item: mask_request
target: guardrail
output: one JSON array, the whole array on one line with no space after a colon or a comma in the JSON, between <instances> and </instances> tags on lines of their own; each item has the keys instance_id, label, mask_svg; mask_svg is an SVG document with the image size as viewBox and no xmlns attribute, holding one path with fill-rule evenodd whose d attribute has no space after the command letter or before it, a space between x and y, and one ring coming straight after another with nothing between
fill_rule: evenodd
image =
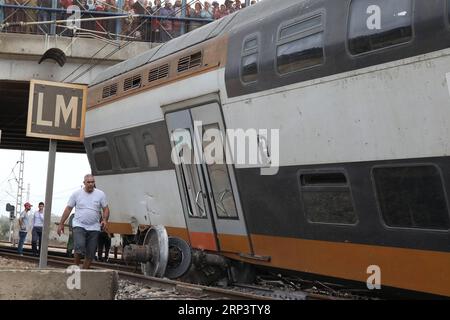
<instances>
[{"instance_id":1,"label":"guardrail","mask_svg":"<svg viewBox=\"0 0 450 320\"><path fill-rule=\"evenodd\" d=\"M202 18L176 17L182 12L176 11L170 16L151 14L134 14L126 12L121 13L100 11L82 10L76 6L70 6L68 9L6 4L0 4L0 32L7 33L45 34L67 36L71 37L93 35L109 39L156 42L165 42L215 20Z\"/></svg>"}]
</instances>

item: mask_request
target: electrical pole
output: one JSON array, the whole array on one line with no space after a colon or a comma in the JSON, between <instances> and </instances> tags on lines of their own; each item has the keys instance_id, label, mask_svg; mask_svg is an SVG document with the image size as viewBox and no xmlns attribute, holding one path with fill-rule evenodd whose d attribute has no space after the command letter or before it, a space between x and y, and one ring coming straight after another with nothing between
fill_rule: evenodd
<instances>
[{"instance_id":1,"label":"electrical pole","mask_svg":"<svg viewBox=\"0 0 450 320\"><path fill-rule=\"evenodd\" d=\"M29 202L30 198L30 185L28 182L27 189L26 202Z\"/></svg>"},{"instance_id":2,"label":"electrical pole","mask_svg":"<svg viewBox=\"0 0 450 320\"><path fill-rule=\"evenodd\" d=\"M24 162L24 155L25 153L22 149L21 154L20 161L18 161L19 165L19 176L17 181L18 185L16 200L16 213L14 217L11 217L10 222L9 242L13 242L14 224L14 218L20 215L21 208L22 206L23 184Z\"/></svg>"}]
</instances>

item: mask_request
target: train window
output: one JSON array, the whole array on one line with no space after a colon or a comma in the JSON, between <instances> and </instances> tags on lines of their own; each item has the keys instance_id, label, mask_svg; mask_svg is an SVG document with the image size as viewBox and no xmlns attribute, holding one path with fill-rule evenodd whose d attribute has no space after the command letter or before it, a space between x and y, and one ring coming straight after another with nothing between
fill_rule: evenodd
<instances>
[{"instance_id":1,"label":"train window","mask_svg":"<svg viewBox=\"0 0 450 320\"><path fill-rule=\"evenodd\" d=\"M357 217L354 208L350 188L347 182L346 176L340 172L322 172L320 173L308 173L300 175L300 182L302 198L307 218L310 222L315 223L343 224L352 225L357 224Z\"/></svg>"},{"instance_id":2,"label":"train window","mask_svg":"<svg viewBox=\"0 0 450 320\"><path fill-rule=\"evenodd\" d=\"M312 29L317 27L321 27L322 23L322 17L323 16L319 15L318 16L312 17L295 24L287 27L280 30L280 38L286 38L296 34L304 32Z\"/></svg>"},{"instance_id":3,"label":"train window","mask_svg":"<svg viewBox=\"0 0 450 320\"><path fill-rule=\"evenodd\" d=\"M241 78L244 83L248 83L253 82L257 80L258 68L258 38L256 35L252 35L245 40L243 46L242 52L241 67Z\"/></svg>"},{"instance_id":4,"label":"train window","mask_svg":"<svg viewBox=\"0 0 450 320\"><path fill-rule=\"evenodd\" d=\"M449 23L450 21L450 0L447 0L447 16Z\"/></svg>"},{"instance_id":5,"label":"train window","mask_svg":"<svg viewBox=\"0 0 450 320\"><path fill-rule=\"evenodd\" d=\"M181 163L180 167L180 171L181 173L184 192L185 198L186 196L186 201L188 209L188 213L189 217L196 217L196 216L193 210L190 197L189 196L189 187L187 183L187 178L185 164L183 163Z\"/></svg>"},{"instance_id":6,"label":"train window","mask_svg":"<svg viewBox=\"0 0 450 320\"><path fill-rule=\"evenodd\" d=\"M253 82L257 80L258 66L257 67L258 59L258 54L253 54L245 56L242 59L242 81L247 83L249 82Z\"/></svg>"},{"instance_id":7,"label":"train window","mask_svg":"<svg viewBox=\"0 0 450 320\"><path fill-rule=\"evenodd\" d=\"M243 51L246 51L251 50L255 48L257 48L258 44L258 39L256 37L252 37L244 42Z\"/></svg>"},{"instance_id":8,"label":"train window","mask_svg":"<svg viewBox=\"0 0 450 320\"><path fill-rule=\"evenodd\" d=\"M92 143L91 145L92 151L95 167L97 171L107 171L112 170L112 163L110 154L106 141L102 140L101 141L97 141Z\"/></svg>"},{"instance_id":9,"label":"train window","mask_svg":"<svg viewBox=\"0 0 450 320\"><path fill-rule=\"evenodd\" d=\"M350 8L350 16L348 35L348 46L351 54L356 55L408 42L412 39L413 32L412 25L413 7L412 0L352 0Z\"/></svg>"},{"instance_id":10,"label":"train window","mask_svg":"<svg viewBox=\"0 0 450 320\"><path fill-rule=\"evenodd\" d=\"M114 137L114 141L116 148L119 160L120 166L123 169L137 168L139 163L138 159L138 155L135 143L133 138L131 134L125 134Z\"/></svg>"},{"instance_id":11,"label":"train window","mask_svg":"<svg viewBox=\"0 0 450 320\"><path fill-rule=\"evenodd\" d=\"M179 166L183 179L182 179L185 190L185 194L188 206L188 213L191 218L199 218L203 219L207 217L205 208L205 204L202 197L198 198L201 192L201 186L200 184L198 168L196 164L192 162L194 155L194 150L189 147L190 142L186 142L188 143L181 147L179 154L180 166Z\"/></svg>"},{"instance_id":12,"label":"train window","mask_svg":"<svg viewBox=\"0 0 450 320\"><path fill-rule=\"evenodd\" d=\"M148 163L147 163L149 167L158 167L158 160L156 150L156 148L154 144L150 144L145 146L145 150Z\"/></svg>"},{"instance_id":13,"label":"train window","mask_svg":"<svg viewBox=\"0 0 450 320\"><path fill-rule=\"evenodd\" d=\"M214 141L221 136L219 125L217 123L203 126L204 131L203 134L203 148L205 155L207 168L214 199L215 210L218 218L238 218L237 210L229 176L228 168L224 156L223 141ZM221 158L218 158L219 154L219 148L222 148ZM212 152L214 154L209 154L208 150Z\"/></svg>"},{"instance_id":14,"label":"train window","mask_svg":"<svg viewBox=\"0 0 450 320\"><path fill-rule=\"evenodd\" d=\"M421 166L378 168L373 169L373 176L375 183L377 196L383 219L387 225L392 227L415 228L448 230L450 226L449 216L442 179L439 171L437 167L430 165L423 165Z\"/></svg>"},{"instance_id":15,"label":"train window","mask_svg":"<svg viewBox=\"0 0 450 320\"><path fill-rule=\"evenodd\" d=\"M143 141L144 142L145 154L147 161L147 166L152 168L157 167L158 167L158 158L155 144L154 143L151 135L149 132L145 131L142 135Z\"/></svg>"},{"instance_id":16,"label":"train window","mask_svg":"<svg viewBox=\"0 0 450 320\"><path fill-rule=\"evenodd\" d=\"M277 69L280 74L284 74L323 64L324 58L324 36L323 15L320 14L282 27L279 32L277 47Z\"/></svg>"}]
</instances>

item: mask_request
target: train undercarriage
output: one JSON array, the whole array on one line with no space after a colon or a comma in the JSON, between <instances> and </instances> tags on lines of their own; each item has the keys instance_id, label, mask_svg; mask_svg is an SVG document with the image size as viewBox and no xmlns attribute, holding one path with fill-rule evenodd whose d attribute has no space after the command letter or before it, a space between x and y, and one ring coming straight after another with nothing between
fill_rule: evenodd
<instances>
[{"instance_id":1,"label":"train undercarriage","mask_svg":"<svg viewBox=\"0 0 450 320\"><path fill-rule=\"evenodd\" d=\"M123 253L123 259L128 262L140 263L142 274L152 277L165 277L171 279L182 279L189 282L208 285L215 282L222 281L229 283L235 282L246 283L253 283L255 276L252 266L223 256L198 249L193 248L184 240L180 238L168 236L167 232L164 226L156 225L144 230L140 230L135 237L134 242L124 246Z\"/></svg>"}]
</instances>

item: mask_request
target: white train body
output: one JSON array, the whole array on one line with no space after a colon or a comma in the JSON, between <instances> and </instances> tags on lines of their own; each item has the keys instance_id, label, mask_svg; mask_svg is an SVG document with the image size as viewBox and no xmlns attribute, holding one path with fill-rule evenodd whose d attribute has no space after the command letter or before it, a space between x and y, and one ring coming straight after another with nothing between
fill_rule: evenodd
<instances>
[{"instance_id":1,"label":"white train body","mask_svg":"<svg viewBox=\"0 0 450 320\"><path fill-rule=\"evenodd\" d=\"M323 0L267 0L180 37L109 69L91 85L86 120L85 144L98 187L106 192L110 204L112 229L123 234L134 234L139 225L165 225L170 235L185 239L193 248L216 253L254 264L362 282L367 281L367 267L377 265L382 271L383 286L450 296L450 279L445 272L450 266L450 216L449 212L450 186L450 48L450 9L444 0L404 0L393 2L374 0L392 22L380 30L365 30L365 5L374 2L366 0L327 1ZM175 130L188 131L194 144L206 143L195 132L196 120L225 134L226 130L276 130L279 139L264 141L258 136L258 152L267 156L269 162L249 163L211 164L202 159L199 164L174 164L172 155L179 160L186 156L175 148L180 142L169 138ZM260 173L271 165L277 167L271 176Z\"/></svg>"}]
</instances>

